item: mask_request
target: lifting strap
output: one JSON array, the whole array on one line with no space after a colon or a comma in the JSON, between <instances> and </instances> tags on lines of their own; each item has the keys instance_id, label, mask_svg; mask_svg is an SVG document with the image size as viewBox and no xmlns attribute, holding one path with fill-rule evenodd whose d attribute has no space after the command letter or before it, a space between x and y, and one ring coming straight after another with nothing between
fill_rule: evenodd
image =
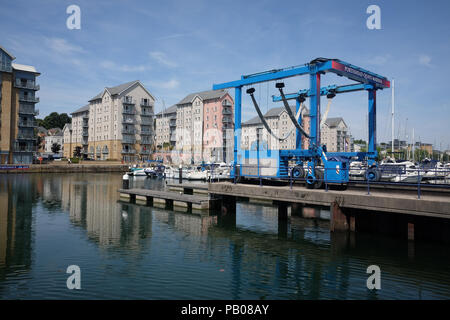
<instances>
[{"instance_id":1,"label":"lifting strap","mask_svg":"<svg viewBox=\"0 0 450 320\"><path fill-rule=\"evenodd\" d=\"M257 112L264 126L268 133L278 140L281 141L283 141L287 139L291 134L294 130L291 130L286 136L281 138L279 137L273 132L272 131L266 121L258 105L254 96L255 89L253 88L251 88L247 90L247 93L250 94L252 101ZM300 111L302 109L299 109L299 115L301 114Z\"/></svg>"},{"instance_id":2,"label":"lifting strap","mask_svg":"<svg viewBox=\"0 0 450 320\"><path fill-rule=\"evenodd\" d=\"M331 102L335 95L335 93L334 92L330 92L327 96L328 100L327 107L323 117L320 122L320 126L321 126L326 122L328 114L330 110Z\"/></svg>"},{"instance_id":3,"label":"lifting strap","mask_svg":"<svg viewBox=\"0 0 450 320\"><path fill-rule=\"evenodd\" d=\"M303 135L309 139L310 139L310 136L300 125L294 116L286 99L283 91L282 86L284 86L285 85L281 83L277 83L277 88L279 89L284 105L285 108L291 120L295 126Z\"/></svg>"}]
</instances>

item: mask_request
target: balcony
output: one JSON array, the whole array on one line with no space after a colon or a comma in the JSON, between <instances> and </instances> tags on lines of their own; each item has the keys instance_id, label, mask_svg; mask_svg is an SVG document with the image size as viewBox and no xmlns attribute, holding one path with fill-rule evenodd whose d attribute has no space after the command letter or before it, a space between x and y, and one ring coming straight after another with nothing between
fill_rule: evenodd
<instances>
[{"instance_id":1,"label":"balcony","mask_svg":"<svg viewBox=\"0 0 450 320\"><path fill-rule=\"evenodd\" d=\"M124 137L122 140L122 144L134 144L136 143L136 139L134 138L128 137Z\"/></svg>"},{"instance_id":2,"label":"balcony","mask_svg":"<svg viewBox=\"0 0 450 320\"><path fill-rule=\"evenodd\" d=\"M83 130L82 133L82 137L88 137L89 133L88 135L88 130Z\"/></svg>"},{"instance_id":3,"label":"balcony","mask_svg":"<svg viewBox=\"0 0 450 320\"><path fill-rule=\"evenodd\" d=\"M141 130L140 135L143 136L148 136L153 134L153 131L149 130Z\"/></svg>"},{"instance_id":4,"label":"balcony","mask_svg":"<svg viewBox=\"0 0 450 320\"><path fill-rule=\"evenodd\" d=\"M176 134L172 134L170 137L170 142L176 142Z\"/></svg>"},{"instance_id":5,"label":"balcony","mask_svg":"<svg viewBox=\"0 0 450 320\"><path fill-rule=\"evenodd\" d=\"M226 101L225 99L222 103L222 106L227 107L232 107L232 106L231 102L226 99Z\"/></svg>"},{"instance_id":6,"label":"balcony","mask_svg":"<svg viewBox=\"0 0 450 320\"><path fill-rule=\"evenodd\" d=\"M85 128L88 128L89 124L88 125L88 121L83 121L82 125L84 129Z\"/></svg>"},{"instance_id":7,"label":"balcony","mask_svg":"<svg viewBox=\"0 0 450 320\"><path fill-rule=\"evenodd\" d=\"M122 134L136 134L136 129L132 128L122 128Z\"/></svg>"},{"instance_id":8,"label":"balcony","mask_svg":"<svg viewBox=\"0 0 450 320\"><path fill-rule=\"evenodd\" d=\"M8 72L11 73L12 71L12 66L7 66L4 64L0 64L0 71L4 72Z\"/></svg>"},{"instance_id":9,"label":"balcony","mask_svg":"<svg viewBox=\"0 0 450 320\"><path fill-rule=\"evenodd\" d=\"M133 118L125 118L125 116L122 120L123 125L124 124L128 124L132 125L136 124L136 120Z\"/></svg>"},{"instance_id":10,"label":"balcony","mask_svg":"<svg viewBox=\"0 0 450 320\"><path fill-rule=\"evenodd\" d=\"M148 117L143 117L145 118L141 118L140 125L152 125L153 121L152 120L147 118Z\"/></svg>"},{"instance_id":11,"label":"balcony","mask_svg":"<svg viewBox=\"0 0 450 320\"><path fill-rule=\"evenodd\" d=\"M39 114L39 110L35 110L34 105L20 105L19 108L19 114L35 115L35 116Z\"/></svg>"},{"instance_id":12,"label":"balcony","mask_svg":"<svg viewBox=\"0 0 450 320\"><path fill-rule=\"evenodd\" d=\"M169 124L170 127L176 127L177 123L176 124L176 119L170 119Z\"/></svg>"},{"instance_id":13,"label":"balcony","mask_svg":"<svg viewBox=\"0 0 450 320\"><path fill-rule=\"evenodd\" d=\"M141 99L141 104L139 104L143 107L152 107L151 103L150 105L150 100L146 99Z\"/></svg>"},{"instance_id":14,"label":"balcony","mask_svg":"<svg viewBox=\"0 0 450 320\"><path fill-rule=\"evenodd\" d=\"M122 110L122 114L134 115L136 114L136 110L133 108L125 108Z\"/></svg>"},{"instance_id":15,"label":"balcony","mask_svg":"<svg viewBox=\"0 0 450 320\"><path fill-rule=\"evenodd\" d=\"M147 139L144 139L140 141L140 144L143 145L150 145L152 144L151 140Z\"/></svg>"},{"instance_id":16,"label":"balcony","mask_svg":"<svg viewBox=\"0 0 450 320\"><path fill-rule=\"evenodd\" d=\"M20 143L15 143L14 146L14 152L32 152L36 151L34 146L30 144L22 145L18 144Z\"/></svg>"},{"instance_id":17,"label":"balcony","mask_svg":"<svg viewBox=\"0 0 450 320\"><path fill-rule=\"evenodd\" d=\"M122 98L122 103L124 104L133 105L135 104L135 100L131 97L126 96Z\"/></svg>"},{"instance_id":18,"label":"balcony","mask_svg":"<svg viewBox=\"0 0 450 320\"><path fill-rule=\"evenodd\" d=\"M16 79L14 86L17 88L28 89L37 91L40 90L40 85L35 84L35 82L33 81L21 81L21 79Z\"/></svg>"},{"instance_id":19,"label":"balcony","mask_svg":"<svg viewBox=\"0 0 450 320\"><path fill-rule=\"evenodd\" d=\"M36 121L32 120L28 121L19 121L18 126L21 127L27 127L32 128L37 127L37 125Z\"/></svg>"},{"instance_id":20,"label":"balcony","mask_svg":"<svg viewBox=\"0 0 450 320\"><path fill-rule=\"evenodd\" d=\"M231 117L223 117L222 122L225 123L231 123L232 121Z\"/></svg>"},{"instance_id":21,"label":"balcony","mask_svg":"<svg viewBox=\"0 0 450 320\"><path fill-rule=\"evenodd\" d=\"M39 97L26 96L20 95L19 96L19 101L33 103L39 103Z\"/></svg>"},{"instance_id":22,"label":"balcony","mask_svg":"<svg viewBox=\"0 0 450 320\"><path fill-rule=\"evenodd\" d=\"M150 150L140 150L140 154L150 154Z\"/></svg>"},{"instance_id":23,"label":"balcony","mask_svg":"<svg viewBox=\"0 0 450 320\"><path fill-rule=\"evenodd\" d=\"M122 149L121 153L124 154L135 154L136 152L136 150L132 149Z\"/></svg>"},{"instance_id":24,"label":"balcony","mask_svg":"<svg viewBox=\"0 0 450 320\"><path fill-rule=\"evenodd\" d=\"M19 132L17 135L17 139L24 140L34 140L36 139L34 133L23 132Z\"/></svg>"},{"instance_id":25,"label":"balcony","mask_svg":"<svg viewBox=\"0 0 450 320\"><path fill-rule=\"evenodd\" d=\"M223 108L222 113L224 115L232 115L232 113L231 109L225 108Z\"/></svg>"},{"instance_id":26,"label":"balcony","mask_svg":"<svg viewBox=\"0 0 450 320\"><path fill-rule=\"evenodd\" d=\"M88 145L88 138L87 137L83 137L82 141L82 145Z\"/></svg>"}]
</instances>

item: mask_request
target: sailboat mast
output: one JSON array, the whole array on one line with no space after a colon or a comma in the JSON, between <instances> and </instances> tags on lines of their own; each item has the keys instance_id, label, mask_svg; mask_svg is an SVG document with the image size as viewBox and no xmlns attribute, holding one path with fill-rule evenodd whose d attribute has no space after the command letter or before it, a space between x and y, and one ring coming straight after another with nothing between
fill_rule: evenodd
<instances>
[{"instance_id":1,"label":"sailboat mast","mask_svg":"<svg viewBox=\"0 0 450 320\"><path fill-rule=\"evenodd\" d=\"M392 143L391 149L392 147L392 154L394 158L394 139L395 125L394 121L395 107L395 81L393 78L392 83L392 115L391 113L392 119L392 126L391 124L392 129L392 133L391 134L392 138L391 145Z\"/></svg>"}]
</instances>

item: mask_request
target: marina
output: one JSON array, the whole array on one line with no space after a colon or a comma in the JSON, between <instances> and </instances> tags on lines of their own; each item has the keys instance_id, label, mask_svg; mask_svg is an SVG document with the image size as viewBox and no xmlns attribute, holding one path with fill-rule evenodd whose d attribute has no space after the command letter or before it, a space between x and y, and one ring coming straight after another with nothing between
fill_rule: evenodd
<instances>
[{"instance_id":1,"label":"marina","mask_svg":"<svg viewBox=\"0 0 450 320\"><path fill-rule=\"evenodd\" d=\"M450 262L449 247L438 242L419 241L413 242L377 233L355 232L330 232L330 208L319 208L304 210L304 216L293 215L287 220L278 220L278 205L250 203L243 199L236 202L236 214L230 217L216 212L206 214L195 214L121 201L118 191L122 186L122 173L69 173L64 175L18 174L0 176L0 197L8 209L0 212L2 231L0 241L0 298L5 299L203 299L414 299L448 299L450 295L450 275L447 266ZM381 266L383 289L376 292L366 289L366 267L375 262ZM80 265L83 275L82 290L67 290L65 268L75 262ZM149 190L170 191L163 180L133 177L130 188Z\"/></svg>"}]
</instances>

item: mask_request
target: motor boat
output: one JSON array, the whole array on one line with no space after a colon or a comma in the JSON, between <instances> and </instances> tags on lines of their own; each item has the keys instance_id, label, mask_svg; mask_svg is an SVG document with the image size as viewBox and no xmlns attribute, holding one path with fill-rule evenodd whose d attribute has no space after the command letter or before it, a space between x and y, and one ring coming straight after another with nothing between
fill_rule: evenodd
<instances>
[{"instance_id":1,"label":"motor boat","mask_svg":"<svg viewBox=\"0 0 450 320\"><path fill-rule=\"evenodd\" d=\"M365 179L364 178L367 167L363 164L363 162L357 161L355 161L350 163L349 172L350 179L357 180Z\"/></svg>"},{"instance_id":2,"label":"motor boat","mask_svg":"<svg viewBox=\"0 0 450 320\"><path fill-rule=\"evenodd\" d=\"M190 180L206 180L209 178L210 174L209 175L209 170L200 170L196 171L192 171L187 174L187 179Z\"/></svg>"},{"instance_id":3,"label":"motor boat","mask_svg":"<svg viewBox=\"0 0 450 320\"><path fill-rule=\"evenodd\" d=\"M418 183L422 181L424 177L421 172L420 168L416 166L413 162L407 161L403 162L402 162L398 165L401 165L405 168L403 172L399 172L396 176L390 179L391 182L414 183Z\"/></svg>"},{"instance_id":4,"label":"motor boat","mask_svg":"<svg viewBox=\"0 0 450 320\"><path fill-rule=\"evenodd\" d=\"M146 176L145 169L143 168L136 167L132 167L128 173L127 171L127 175L132 176Z\"/></svg>"}]
</instances>

